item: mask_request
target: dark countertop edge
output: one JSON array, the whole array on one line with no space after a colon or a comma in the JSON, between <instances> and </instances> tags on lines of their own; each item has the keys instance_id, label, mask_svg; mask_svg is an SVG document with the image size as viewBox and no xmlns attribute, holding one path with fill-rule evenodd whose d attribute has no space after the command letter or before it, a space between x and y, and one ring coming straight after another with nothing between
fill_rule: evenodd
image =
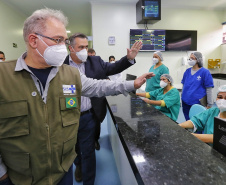
<instances>
[{"instance_id":1,"label":"dark countertop edge","mask_svg":"<svg viewBox=\"0 0 226 185\"><path fill-rule=\"evenodd\" d=\"M114 116L108 103L107 101L107 106L113 121L117 132L120 140L125 151L127 157L130 164L135 177L137 181L138 185L145 185L139 172L131 154L127 146L119 129L118 129L116 121Z\"/></svg>"},{"instance_id":2,"label":"dark countertop edge","mask_svg":"<svg viewBox=\"0 0 226 185\"><path fill-rule=\"evenodd\" d=\"M226 80L226 78L220 77L214 77L212 78L217 79Z\"/></svg>"},{"instance_id":3,"label":"dark countertop edge","mask_svg":"<svg viewBox=\"0 0 226 185\"><path fill-rule=\"evenodd\" d=\"M213 73L215 74L211 74L213 78L218 79L226 80L226 74L222 73Z\"/></svg>"}]
</instances>

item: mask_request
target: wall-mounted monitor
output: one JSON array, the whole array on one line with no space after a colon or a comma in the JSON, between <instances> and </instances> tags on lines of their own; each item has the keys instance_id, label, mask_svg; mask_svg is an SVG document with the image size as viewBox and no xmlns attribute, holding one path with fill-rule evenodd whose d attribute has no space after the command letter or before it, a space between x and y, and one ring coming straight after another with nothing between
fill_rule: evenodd
<instances>
[{"instance_id":1,"label":"wall-mounted monitor","mask_svg":"<svg viewBox=\"0 0 226 185\"><path fill-rule=\"evenodd\" d=\"M143 44L143 46L140 51L196 51L197 49L197 31L193 30L162 30L152 29L154 30L148 29L130 29L130 47L138 40L142 40Z\"/></svg>"},{"instance_id":2,"label":"wall-mounted monitor","mask_svg":"<svg viewBox=\"0 0 226 185\"><path fill-rule=\"evenodd\" d=\"M166 34L165 49L167 51L196 51L197 49L197 31L189 30L166 30Z\"/></svg>"},{"instance_id":3,"label":"wall-mounted monitor","mask_svg":"<svg viewBox=\"0 0 226 185\"><path fill-rule=\"evenodd\" d=\"M141 40L142 40L143 44L141 51L157 51L157 50L161 51L165 51L165 30L156 30L138 29L130 29L130 48L136 41Z\"/></svg>"},{"instance_id":4,"label":"wall-mounted monitor","mask_svg":"<svg viewBox=\"0 0 226 185\"><path fill-rule=\"evenodd\" d=\"M151 22L158 20L161 20L161 0L139 0L136 5L136 14L137 24L141 24Z\"/></svg>"}]
</instances>

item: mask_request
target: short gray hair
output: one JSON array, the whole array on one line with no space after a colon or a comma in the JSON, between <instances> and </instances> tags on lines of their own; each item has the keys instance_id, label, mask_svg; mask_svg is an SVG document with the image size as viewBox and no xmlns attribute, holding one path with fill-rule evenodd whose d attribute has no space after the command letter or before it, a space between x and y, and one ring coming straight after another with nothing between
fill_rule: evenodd
<instances>
[{"instance_id":1,"label":"short gray hair","mask_svg":"<svg viewBox=\"0 0 226 185\"><path fill-rule=\"evenodd\" d=\"M36 10L31 16L26 19L24 23L23 34L25 42L28 42L28 36L29 34L37 32L40 33L44 32L46 29L46 21L50 19L51 18L55 19L63 23L65 27L67 26L68 22L68 18L59 10L55 10L47 8L44 9Z\"/></svg>"},{"instance_id":2,"label":"short gray hair","mask_svg":"<svg viewBox=\"0 0 226 185\"><path fill-rule=\"evenodd\" d=\"M77 38L87 39L88 41L88 38L85 34L81 33L76 33L74 34L69 37L70 45L71 46L73 47L76 43L75 40Z\"/></svg>"}]
</instances>

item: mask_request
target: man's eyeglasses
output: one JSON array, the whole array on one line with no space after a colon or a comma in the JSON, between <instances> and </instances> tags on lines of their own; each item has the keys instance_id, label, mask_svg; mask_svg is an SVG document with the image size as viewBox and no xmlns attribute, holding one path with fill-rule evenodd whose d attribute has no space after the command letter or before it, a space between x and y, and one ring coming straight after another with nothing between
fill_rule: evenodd
<instances>
[{"instance_id":1,"label":"man's eyeglasses","mask_svg":"<svg viewBox=\"0 0 226 185\"><path fill-rule=\"evenodd\" d=\"M44 37L53 41L57 44L65 43L67 45L71 44L70 43L69 39L65 39L62 37L60 37L56 39L43 35L39 33L34 33L37 35Z\"/></svg>"}]
</instances>

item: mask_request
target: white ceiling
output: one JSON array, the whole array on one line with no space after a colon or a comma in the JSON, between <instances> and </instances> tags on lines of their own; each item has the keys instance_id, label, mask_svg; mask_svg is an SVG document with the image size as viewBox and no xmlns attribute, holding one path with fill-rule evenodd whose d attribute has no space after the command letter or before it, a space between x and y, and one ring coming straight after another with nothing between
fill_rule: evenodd
<instances>
[{"instance_id":1,"label":"white ceiling","mask_svg":"<svg viewBox=\"0 0 226 185\"><path fill-rule=\"evenodd\" d=\"M56 9L61 9L64 13L69 19L69 24L68 29L73 32L81 32L91 36L91 3L123 3L123 4L127 3L131 3L135 5L138 0L0 0L1 1L14 9L19 12L25 15L26 17L32 14L32 12L38 9L46 7ZM205 9L209 10L213 9L226 10L226 0L161 0L162 7L173 8L177 8L200 9Z\"/></svg>"}]
</instances>

